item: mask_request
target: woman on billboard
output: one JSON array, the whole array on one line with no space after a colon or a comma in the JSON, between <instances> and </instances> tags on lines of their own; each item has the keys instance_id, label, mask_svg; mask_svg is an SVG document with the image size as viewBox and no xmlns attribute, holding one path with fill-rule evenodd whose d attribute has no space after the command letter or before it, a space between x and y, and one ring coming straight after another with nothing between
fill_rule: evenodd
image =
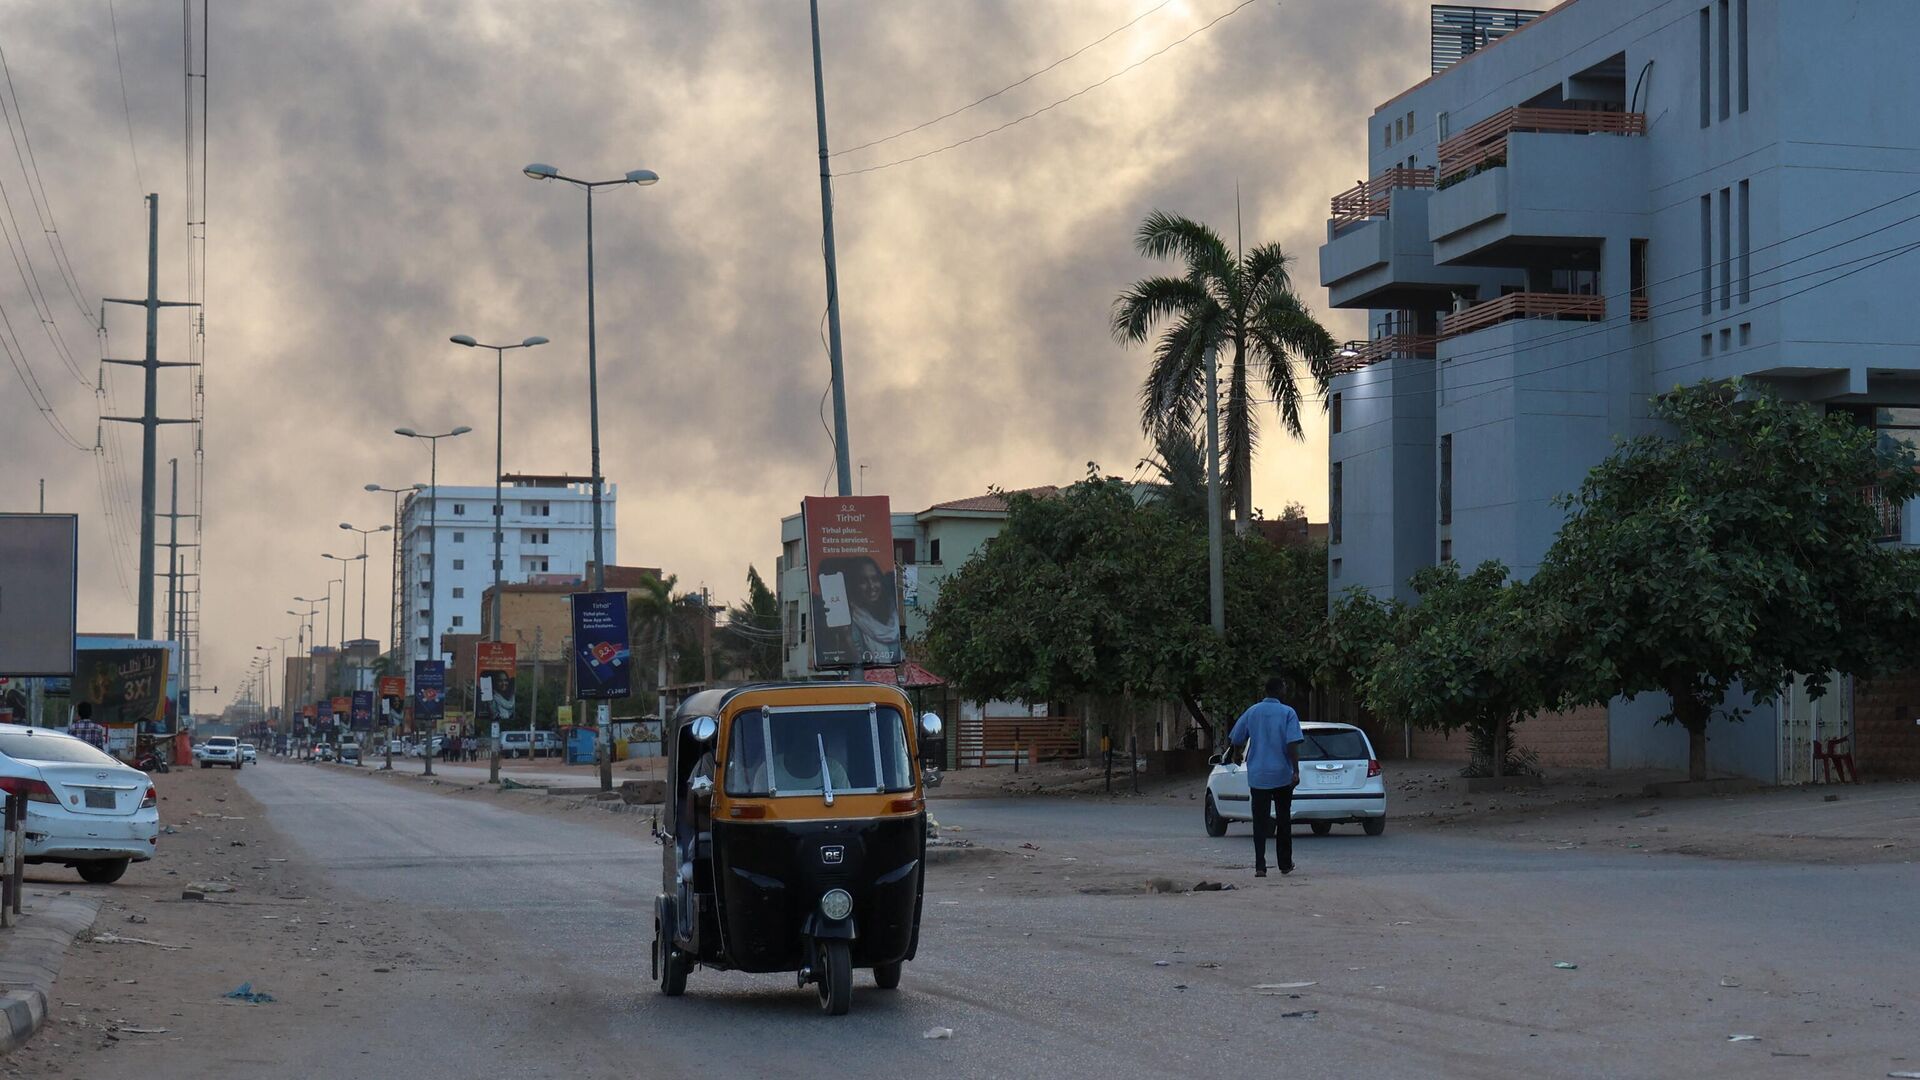
<instances>
[{"instance_id":1,"label":"woman on billboard","mask_svg":"<svg viewBox=\"0 0 1920 1080\"><path fill-rule=\"evenodd\" d=\"M830 648L842 644L856 662L890 667L900 662L902 643L893 577L883 572L871 555L832 557L822 562L819 574L825 596L817 598L821 606L817 624L842 641L828 640ZM834 596L829 584L836 579L844 583L844 597ZM833 610L844 603L843 610Z\"/></svg>"}]
</instances>

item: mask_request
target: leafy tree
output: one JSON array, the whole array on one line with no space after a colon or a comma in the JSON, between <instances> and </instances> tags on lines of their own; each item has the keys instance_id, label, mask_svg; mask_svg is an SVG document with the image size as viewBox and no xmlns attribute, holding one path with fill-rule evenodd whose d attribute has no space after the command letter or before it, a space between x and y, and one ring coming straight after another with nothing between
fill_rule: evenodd
<instances>
[{"instance_id":1,"label":"leafy tree","mask_svg":"<svg viewBox=\"0 0 1920 1080\"><path fill-rule=\"evenodd\" d=\"M1350 597L1355 624L1347 629L1370 627L1366 632L1385 633L1375 656L1363 662L1363 692L1370 710L1424 729L1451 732L1465 727L1485 748L1491 775L1505 775L1514 756L1510 753L1512 726L1546 707L1558 694L1554 666L1543 652L1527 585L1509 583L1507 568L1490 560L1466 576L1451 562L1421 569L1412 580L1419 602L1386 604Z\"/></svg>"},{"instance_id":2,"label":"leafy tree","mask_svg":"<svg viewBox=\"0 0 1920 1080\"><path fill-rule=\"evenodd\" d=\"M729 608L727 624L718 631L720 652L729 667L743 671L752 679L774 679L780 676L782 668L781 618L777 596L759 575L756 568L750 566L747 578L748 594L742 602Z\"/></svg>"},{"instance_id":3,"label":"leafy tree","mask_svg":"<svg viewBox=\"0 0 1920 1080\"><path fill-rule=\"evenodd\" d=\"M1218 347L1222 398L1224 482L1238 532L1246 533L1252 525L1251 463L1258 440L1258 406L1261 396L1276 403L1285 429L1296 438L1303 437L1300 416L1302 395L1293 370L1294 361L1304 365L1323 394L1332 376L1333 341L1292 288L1288 268L1291 259L1278 244L1265 244L1235 254L1211 228L1186 218L1154 210L1141 224L1134 243L1141 254L1154 259L1179 258L1185 265L1184 276L1153 276L1136 282L1115 300L1111 321L1112 335L1122 343L1143 344L1162 326L1152 365L1141 392L1143 428L1151 435L1171 430L1201 431L1205 424L1205 356L1208 346Z\"/></svg>"},{"instance_id":4,"label":"leafy tree","mask_svg":"<svg viewBox=\"0 0 1920 1080\"><path fill-rule=\"evenodd\" d=\"M1303 693L1315 684L1322 661L1326 613L1328 609L1326 546L1288 547L1275 545L1257 535L1228 537L1223 540L1226 629L1225 638L1213 638L1205 593L1192 597L1187 618L1210 631L1201 637L1203 659L1187 689L1201 701L1222 737L1240 711L1261 697L1265 681L1278 673ZM1190 547L1185 557L1199 562L1204 576L1205 547L1202 542Z\"/></svg>"},{"instance_id":5,"label":"leafy tree","mask_svg":"<svg viewBox=\"0 0 1920 1080\"><path fill-rule=\"evenodd\" d=\"M1177 427L1168 427L1154 433L1155 452L1140 464L1153 470L1157 480L1154 484L1154 501L1179 519L1204 526L1207 519L1206 462L1204 449L1193 430Z\"/></svg>"},{"instance_id":6,"label":"leafy tree","mask_svg":"<svg viewBox=\"0 0 1920 1080\"><path fill-rule=\"evenodd\" d=\"M1570 514L1532 582L1542 600L1538 632L1551 635L1571 669L1567 703L1604 703L1615 696L1663 691L1672 702L1661 722L1678 722L1689 734L1689 776L1703 780L1707 773L1707 726L1716 711L1735 721L1745 714L1724 704L1737 683L1757 702L1772 702L1795 674L1805 674L1810 694L1823 694L1831 671L1870 676L1909 663L1920 618L1920 567L1914 553L1876 543L1880 531L1868 491L1896 508L1920 492L1913 453L1897 445L1877 445L1874 433L1838 415L1737 383L1698 383L1657 400L1655 414L1672 428L1671 435L1635 438L1594 469L1576 494L1564 500Z\"/></svg>"}]
</instances>

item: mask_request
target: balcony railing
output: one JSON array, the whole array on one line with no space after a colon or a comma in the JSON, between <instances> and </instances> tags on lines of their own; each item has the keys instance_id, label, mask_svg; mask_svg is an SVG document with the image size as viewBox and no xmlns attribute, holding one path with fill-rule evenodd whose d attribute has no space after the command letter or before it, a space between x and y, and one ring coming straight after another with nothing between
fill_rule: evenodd
<instances>
[{"instance_id":1,"label":"balcony railing","mask_svg":"<svg viewBox=\"0 0 1920 1080\"><path fill-rule=\"evenodd\" d=\"M1437 181L1442 184L1482 166L1504 164L1507 155L1508 137L1513 132L1580 134L1645 135L1646 118L1644 113L1512 107L1498 113L1443 141L1438 148Z\"/></svg>"},{"instance_id":2,"label":"balcony railing","mask_svg":"<svg viewBox=\"0 0 1920 1080\"><path fill-rule=\"evenodd\" d=\"M1386 217L1390 212L1391 192L1396 189L1432 188L1434 184L1434 169L1398 167L1386 171L1377 176L1333 197L1331 201L1331 217L1336 228L1377 217Z\"/></svg>"},{"instance_id":3,"label":"balcony railing","mask_svg":"<svg viewBox=\"0 0 1920 1080\"><path fill-rule=\"evenodd\" d=\"M1650 304L1648 296L1643 292L1639 292L1632 295L1630 299L1630 319L1634 321L1644 321L1650 317Z\"/></svg>"},{"instance_id":4,"label":"balcony railing","mask_svg":"<svg viewBox=\"0 0 1920 1080\"><path fill-rule=\"evenodd\" d=\"M1585 321L1597 321L1605 318L1605 298L1597 295L1516 292L1480 303L1446 316L1442 320L1440 337L1444 339L1516 319L1533 318Z\"/></svg>"},{"instance_id":5,"label":"balcony railing","mask_svg":"<svg viewBox=\"0 0 1920 1080\"><path fill-rule=\"evenodd\" d=\"M1332 370L1336 374L1350 373L1384 360L1405 357L1433 359L1438 337L1430 334L1396 333L1368 340L1349 341L1337 352Z\"/></svg>"},{"instance_id":6,"label":"balcony railing","mask_svg":"<svg viewBox=\"0 0 1920 1080\"><path fill-rule=\"evenodd\" d=\"M1881 542L1902 540L1901 520L1903 505L1890 500L1883 495L1878 485L1869 485L1861 489L1861 496L1874 512L1876 524L1875 540Z\"/></svg>"}]
</instances>

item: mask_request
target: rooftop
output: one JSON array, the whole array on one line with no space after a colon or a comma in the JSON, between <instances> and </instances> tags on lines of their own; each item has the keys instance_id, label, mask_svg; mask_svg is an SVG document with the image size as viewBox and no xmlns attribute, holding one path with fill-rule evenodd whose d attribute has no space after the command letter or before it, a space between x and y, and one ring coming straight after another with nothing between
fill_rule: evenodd
<instances>
[{"instance_id":1,"label":"rooftop","mask_svg":"<svg viewBox=\"0 0 1920 1080\"><path fill-rule=\"evenodd\" d=\"M935 504L922 513L941 511L966 512L1006 512L1009 498L1016 495L1026 495L1038 498L1049 498L1059 494L1060 488L1054 485L1044 485L1010 492L993 493Z\"/></svg>"}]
</instances>

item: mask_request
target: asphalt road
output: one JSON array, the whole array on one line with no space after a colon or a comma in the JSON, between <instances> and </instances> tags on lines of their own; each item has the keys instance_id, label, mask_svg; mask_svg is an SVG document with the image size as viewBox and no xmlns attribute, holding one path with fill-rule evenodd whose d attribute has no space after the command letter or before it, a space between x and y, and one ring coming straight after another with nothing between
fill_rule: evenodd
<instances>
[{"instance_id":1,"label":"asphalt road","mask_svg":"<svg viewBox=\"0 0 1920 1080\"><path fill-rule=\"evenodd\" d=\"M410 1080L488 1072L492 1039L474 1037L471 1018L501 1016L551 1042L552 1072L523 1064L488 1075L651 1076L1180 1076L1253 1072L1294 1076L1875 1076L1920 1065L1911 972L1920 968L1920 932L1910 914L1920 875L1913 864L1839 867L1709 860L1500 843L1394 830L1372 839L1348 827L1327 838L1295 837L1299 874L1255 882L1245 825L1221 841L1203 836L1197 811L1179 804L1053 800L937 802L941 824L980 847L932 867L921 951L899 991L858 988L850 1017L829 1020L789 978L695 971L685 999L661 999L648 983L647 950L660 856L651 843L589 817L551 817L332 769L273 763L240 776L295 855L331 886L485 937L487 956L456 1004L397 993L353 1028L354 1063L404 1064ZM1232 881L1233 892L1154 894L1153 879ZM934 1026L954 1029L950 1041L922 1038Z\"/></svg>"}]
</instances>

